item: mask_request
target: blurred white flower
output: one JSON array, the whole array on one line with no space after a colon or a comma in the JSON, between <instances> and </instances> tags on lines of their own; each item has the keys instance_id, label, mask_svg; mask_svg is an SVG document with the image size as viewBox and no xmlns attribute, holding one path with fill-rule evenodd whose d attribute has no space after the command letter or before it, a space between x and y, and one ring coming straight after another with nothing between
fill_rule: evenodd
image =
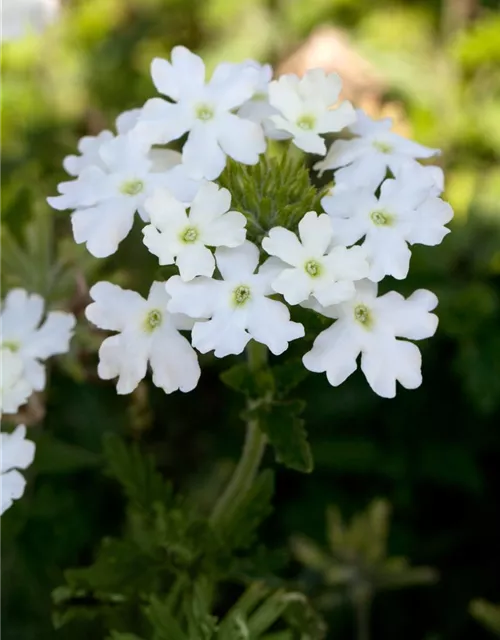
<instances>
[{"instance_id":1,"label":"blurred white flower","mask_svg":"<svg viewBox=\"0 0 500 640\"><path fill-rule=\"evenodd\" d=\"M269 298L273 293L271 284L277 273L275 261L269 259L255 274L259 261L259 249L248 241L236 248L218 248L215 253L217 266L223 280L217 280L201 276L185 283L178 275L167 280L166 289L172 297L169 303L169 311L184 313L193 318L205 318L210 320L195 323L192 332L192 343L202 354L214 350L216 358L241 353L251 338L266 345L274 355L279 355L286 350L290 341L304 336L303 325L291 321L288 309L283 303Z\"/></svg>"},{"instance_id":2,"label":"blurred white flower","mask_svg":"<svg viewBox=\"0 0 500 640\"><path fill-rule=\"evenodd\" d=\"M352 300L326 308L315 305L315 309L320 313L337 321L333 325L318 335L311 350L303 358L303 363L308 370L315 372L326 372L328 380L334 387L342 384L357 368L357 358L361 353L361 368L372 389L381 397L392 398L396 393L396 380L408 389L416 389L422 383L420 350L413 343L398 339L420 340L434 335L438 322L437 316L431 313L438 301L434 294L426 290L415 291L408 299L393 291L377 298L377 285L369 281L356 282L356 295Z\"/></svg>"},{"instance_id":3,"label":"blurred white flower","mask_svg":"<svg viewBox=\"0 0 500 640\"><path fill-rule=\"evenodd\" d=\"M72 314L58 311L49 312L43 323L44 309L44 301L42 297L36 294L28 294L24 289L13 289L7 295L3 304L0 318L2 330L1 347L3 351L7 349L11 351L22 360L23 366L22 376L33 391L43 391L46 381L45 367L42 362L51 356L68 352L70 340L76 323L75 318Z\"/></svg>"},{"instance_id":4,"label":"blurred white flower","mask_svg":"<svg viewBox=\"0 0 500 640\"><path fill-rule=\"evenodd\" d=\"M10 348L2 347L0 351L0 416L4 413L9 414L13 414L17 412L20 406L26 403L32 392L32 387L24 377L24 366L23 361L19 355L13 352Z\"/></svg>"},{"instance_id":5,"label":"blurred white flower","mask_svg":"<svg viewBox=\"0 0 500 640\"><path fill-rule=\"evenodd\" d=\"M75 180L58 184L58 189L61 195L47 199L49 203L55 209L73 209L72 222L74 238L78 244L85 243L90 253L96 257L103 258L115 253L119 244L129 233L133 225L134 216L137 211L144 221L148 221L148 216L144 209L144 201L159 187L166 187L181 201L188 202L193 198L199 186L196 182L186 177L183 167L179 165L168 171L162 173L154 172L152 160L148 156L149 147L144 145L137 137L130 133L116 137L101 145L97 151L102 165L89 165L84 168Z\"/></svg>"},{"instance_id":6,"label":"blurred white flower","mask_svg":"<svg viewBox=\"0 0 500 640\"><path fill-rule=\"evenodd\" d=\"M212 180L219 176L226 164L226 155L243 164L256 164L260 154L264 152L266 145L262 127L252 121L232 113L253 97L259 84L259 72L250 66L232 69L229 65L223 64L216 68L210 81L205 85L205 66L202 59L184 47L179 46L172 49L171 62L157 58L152 61L151 72L153 81L158 91L174 102L169 102L160 98L152 98L145 104L136 129L139 135L152 144L163 144L179 138L189 131L188 137L183 149L183 162L190 175L196 179L204 178Z\"/></svg>"},{"instance_id":7,"label":"blurred white flower","mask_svg":"<svg viewBox=\"0 0 500 640\"><path fill-rule=\"evenodd\" d=\"M0 440L1 501L0 516L12 505L13 501L19 499L23 495L26 483L25 479L18 469L26 469L33 461L35 453L35 444L26 439L26 429L25 425L20 425L11 433L0 433Z\"/></svg>"},{"instance_id":8,"label":"blurred white flower","mask_svg":"<svg viewBox=\"0 0 500 640\"><path fill-rule=\"evenodd\" d=\"M86 317L99 328L119 333L104 340L99 351L98 375L105 380L117 378L117 394L130 394L145 376L149 362L153 375L153 383L168 393L178 390L188 392L196 387L200 374L197 356L187 339L181 335L179 331L193 328L193 321L185 316L167 311L167 304L170 298L166 291L163 283L153 282L147 300L137 293L106 282L99 282L90 289L90 296L95 301L86 308Z\"/></svg>"},{"instance_id":9,"label":"blurred white flower","mask_svg":"<svg viewBox=\"0 0 500 640\"><path fill-rule=\"evenodd\" d=\"M318 215L311 210L303 217L298 226L300 239L292 232L282 227L275 227L269 231L269 236L263 239L262 246L267 253L283 261L283 267L277 278L272 281L272 288L277 292L282 294L288 303L294 305L307 300L312 294L320 304L327 306L344 301L354 296L355 292L354 281L368 277L369 267L364 250L360 247L347 248L334 242L332 221L326 214Z\"/></svg>"},{"instance_id":10,"label":"blurred white flower","mask_svg":"<svg viewBox=\"0 0 500 640\"><path fill-rule=\"evenodd\" d=\"M414 179L419 175L410 170L403 177L384 181L378 198L372 193L371 189L361 188L334 190L333 194L322 198L322 205L333 221L335 234L339 241L349 246L364 238L362 246L365 250L371 267L369 277L373 281L379 281L387 275L403 280L408 274L411 254L408 244L423 244L433 246L441 243L444 237L450 230L444 226L453 218L453 212L449 204L433 195L434 189L431 182Z\"/></svg>"},{"instance_id":11,"label":"blurred white flower","mask_svg":"<svg viewBox=\"0 0 500 640\"><path fill-rule=\"evenodd\" d=\"M1 25L1 41L12 41L20 39L30 34L40 34L52 23L56 20L60 11L60 0L2 0L1 5L0 21Z\"/></svg>"},{"instance_id":12,"label":"blurred white flower","mask_svg":"<svg viewBox=\"0 0 500 640\"><path fill-rule=\"evenodd\" d=\"M437 149L429 148L407 139L391 131L392 122L390 118L379 120L373 120L360 109L356 109L357 121L349 127L349 131L356 137L350 140L337 140L333 142L324 160L319 161L314 167L321 175L324 171L338 169L335 174L335 184L346 184L352 187L361 185L364 189L375 191L385 177L388 169L395 175L399 172L404 165L419 166L415 159L429 158L440 153ZM435 168L434 175L439 182L439 170Z\"/></svg>"},{"instance_id":13,"label":"blurred white flower","mask_svg":"<svg viewBox=\"0 0 500 640\"><path fill-rule=\"evenodd\" d=\"M144 242L150 252L157 256L161 265L176 264L183 280L190 280L199 275L212 276L215 268L215 260L208 246L215 247L221 246L236 247L244 242L246 233L246 217L237 211L229 211L231 196L227 189L219 188L215 183L206 182L201 187L193 201L188 216L185 206L166 190L158 190L145 203L145 208L152 223L143 228Z\"/></svg>"},{"instance_id":14,"label":"blurred white flower","mask_svg":"<svg viewBox=\"0 0 500 640\"><path fill-rule=\"evenodd\" d=\"M355 112L350 102L344 101L336 108L331 108L338 100L342 86L341 78L335 73L328 74L322 69L315 69L308 71L300 80L295 74L286 74L269 84L269 101L272 106L279 111L280 115L275 115L270 118L277 129L288 133L295 145L306 152L322 155L326 154L326 145L320 134L339 131L356 120Z\"/></svg>"}]
</instances>

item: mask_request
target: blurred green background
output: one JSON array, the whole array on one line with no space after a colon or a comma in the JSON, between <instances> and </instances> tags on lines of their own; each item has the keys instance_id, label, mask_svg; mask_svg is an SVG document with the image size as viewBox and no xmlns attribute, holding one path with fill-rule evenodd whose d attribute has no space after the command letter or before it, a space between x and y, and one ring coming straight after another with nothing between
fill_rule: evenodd
<instances>
[{"instance_id":1,"label":"blurred green background","mask_svg":"<svg viewBox=\"0 0 500 640\"><path fill-rule=\"evenodd\" d=\"M374 498L383 497L393 506L388 553L409 558L414 565L432 567L440 576L433 584L377 592L373 605L372 638L387 640L465 640L491 637L468 612L475 597L500 603L500 9L492 0L65 0L59 19L41 35L3 44L2 145L3 287L21 286L47 296L51 306L72 309L82 320L71 353L55 362L46 395L33 399L23 415L39 445L26 496L2 518L2 627L4 640L39 640L89 637L84 625L52 629L50 591L63 582L63 569L89 563L102 536L119 533L124 518L122 498L114 483L102 475L101 436L106 431L117 432L155 454L160 468L179 490L212 501L212 490L240 453L244 425L237 419L242 402L219 382L219 373L230 364L204 357L202 381L193 395L165 395L145 381L131 397L117 397L113 385L97 380L95 350L101 338L88 329L82 314L89 285L102 277L145 292L156 273L155 259L144 251L137 228L108 261L98 261L72 242L68 214L51 211L45 201L65 175L60 164L81 136L111 127L118 112L136 107L155 94L148 71L153 56L168 57L173 45L182 44L203 55L211 68L219 61L254 58L288 72L320 65L339 70L345 81L346 95L376 116L393 115L398 131L444 151L439 161L446 174L446 194L456 212L451 233L439 248L415 247L410 278L396 287L404 293L426 286L440 296L438 336L422 346L424 383L418 391L399 390L396 400L383 400L373 394L359 373L334 390L321 375L309 376L296 392L307 400L306 416L316 468L308 477L276 466L270 453L265 462L278 470L274 511L261 533L271 547L294 547L285 575L308 591L325 613L331 639L353 638L353 615L348 592L329 597L322 572L297 552L297 541L305 536L326 550L326 508L336 504L346 519L363 511ZM299 344L288 355L304 351Z\"/></svg>"}]
</instances>

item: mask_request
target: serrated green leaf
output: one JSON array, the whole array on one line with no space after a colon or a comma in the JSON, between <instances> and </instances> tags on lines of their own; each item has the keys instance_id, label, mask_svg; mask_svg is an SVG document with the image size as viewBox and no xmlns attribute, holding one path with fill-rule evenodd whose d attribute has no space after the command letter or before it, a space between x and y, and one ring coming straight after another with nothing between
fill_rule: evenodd
<instances>
[{"instance_id":1,"label":"serrated green leaf","mask_svg":"<svg viewBox=\"0 0 500 640\"><path fill-rule=\"evenodd\" d=\"M255 371L250 369L248 363L244 362L235 365L229 369L221 373L220 377L223 383L230 388L251 398L263 398L272 394L274 390L274 381L272 372L268 367L264 367Z\"/></svg>"},{"instance_id":2,"label":"serrated green leaf","mask_svg":"<svg viewBox=\"0 0 500 640\"><path fill-rule=\"evenodd\" d=\"M304 403L298 400L283 402L275 402L267 404L262 404L246 412L247 417L257 419L261 429L268 437L270 442L274 448L277 461L295 470L310 473L313 468L313 460L303 420L299 416L304 408Z\"/></svg>"},{"instance_id":3,"label":"serrated green leaf","mask_svg":"<svg viewBox=\"0 0 500 640\"><path fill-rule=\"evenodd\" d=\"M272 371L275 381L276 390L279 397L284 398L304 380L307 378L310 372L304 367L300 359L296 358L279 365L273 367Z\"/></svg>"},{"instance_id":4,"label":"serrated green leaf","mask_svg":"<svg viewBox=\"0 0 500 640\"><path fill-rule=\"evenodd\" d=\"M150 602L149 606L145 608L146 615L153 629L153 640L195 640L189 638L183 631L180 625L174 617L166 604L162 602L157 598L153 597Z\"/></svg>"}]
</instances>

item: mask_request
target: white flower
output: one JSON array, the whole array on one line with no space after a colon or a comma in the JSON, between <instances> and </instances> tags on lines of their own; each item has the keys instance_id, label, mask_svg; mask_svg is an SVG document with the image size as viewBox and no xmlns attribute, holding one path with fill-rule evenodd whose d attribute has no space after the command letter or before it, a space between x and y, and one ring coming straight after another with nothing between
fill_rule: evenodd
<instances>
[{"instance_id":1,"label":"white flower","mask_svg":"<svg viewBox=\"0 0 500 640\"><path fill-rule=\"evenodd\" d=\"M0 20L1 26L1 41L5 42L18 40L33 33L40 34L51 24L56 21L61 9L60 0L3 0L0 6L1 12Z\"/></svg>"},{"instance_id":2,"label":"white flower","mask_svg":"<svg viewBox=\"0 0 500 640\"><path fill-rule=\"evenodd\" d=\"M28 294L24 289L13 289L6 296L1 314L2 335L1 350L9 349L21 359L23 364L23 371L22 376L33 391L43 391L46 381L45 368L42 361L54 355L65 353L69 350L69 344L75 324L75 319L73 315L65 312L55 311L49 313L42 324L42 318L44 314L44 301L42 297L36 294Z\"/></svg>"},{"instance_id":3,"label":"white flower","mask_svg":"<svg viewBox=\"0 0 500 640\"><path fill-rule=\"evenodd\" d=\"M0 515L4 513L12 504L14 500L19 499L23 494L25 489L26 481L18 469L25 469L33 462L35 451L35 447L34 443L26 439L26 427L20 424L11 434L5 433L0 433L0 443L1 453L0 457L1 485L1 504Z\"/></svg>"},{"instance_id":4,"label":"white flower","mask_svg":"<svg viewBox=\"0 0 500 640\"><path fill-rule=\"evenodd\" d=\"M337 102L342 86L341 78L335 73L327 74L321 69L315 69L308 71L300 80L295 74L286 74L269 84L269 103L279 111L281 115L271 116L271 120L278 129L287 132L292 139L295 145L306 152L322 155L326 153L325 143L320 134L339 131L356 119L355 112L350 102L344 101L336 108L332 110L332 105Z\"/></svg>"},{"instance_id":5,"label":"white flower","mask_svg":"<svg viewBox=\"0 0 500 640\"><path fill-rule=\"evenodd\" d=\"M351 186L361 186L373 191L378 187L385 177L388 168L394 176L399 172L402 166L408 164L412 166L418 165L416 158L428 158L438 154L439 150L426 147L402 137L391 131L392 122L390 118L375 121L368 117L362 110L358 108L356 122L349 127L349 131L357 137L350 140L337 140L333 142L324 160L320 161L313 167L321 173L327 170L343 168L336 172L335 179L337 184L345 183ZM436 176L439 170L434 169Z\"/></svg>"},{"instance_id":6,"label":"white flower","mask_svg":"<svg viewBox=\"0 0 500 640\"><path fill-rule=\"evenodd\" d=\"M439 244L449 231L445 226L453 216L453 212L449 204L434 196L434 188L430 182L411 178L414 172L410 171L410 179L386 180L382 185L378 199L370 189L361 188L334 190L333 195L324 197L321 202L325 210L332 218L336 236L346 245L351 245L364 237L363 246L371 266L369 279L379 282L386 274L402 280L408 275L411 252L407 244L423 244L433 246Z\"/></svg>"},{"instance_id":7,"label":"white flower","mask_svg":"<svg viewBox=\"0 0 500 640\"><path fill-rule=\"evenodd\" d=\"M219 189L215 183L206 182L200 188L190 207L189 217L186 211L186 207L166 190L159 190L145 202L145 208L152 222L143 229L144 241L150 252L157 256L161 265L176 264L183 280L190 280L199 275L212 276L215 268L215 261L212 253L206 246L219 247L217 246L236 247L244 242L246 233L246 217L237 211L229 211L231 196L227 189Z\"/></svg>"},{"instance_id":8,"label":"white flower","mask_svg":"<svg viewBox=\"0 0 500 640\"><path fill-rule=\"evenodd\" d=\"M154 84L159 92L169 97L174 102L169 102L155 97L145 104L137 129L138 133L153 144L163 144L179 138L189 131L188 139L183 148L183 162L190 175L196 179L205 178L211 180L217 178L225 167L227 155L244 164L256 164L260 154L264 152L266 145L262 129L259 125L232 113L253 97L259 81L258 71L250 67L231 69L226 63L217 67L209 83L205 85L205 66L201 58L182 46L172 49L171 62L157 58L152 61L151 72Z\"/></svg>"},{"instance_id":9,"label":"white flower","mask_svg":"<svg viewBox=\"0 0 500 640\"><path fill-rule=\"evenodd\" d=\"M430 312L437 306L437 297L427 290L416 291L406 300L399 294L393 291L377 298L377 285L366 280L356 284L357 294L352 300L325 309L318 306L316 310L328 317L337 319L333 325L318 335L311 350L303 358L303 363L308 370L315 372L326 372L328 380L334 387L342 384L357 368L357 357L361 353L361 368L370 386L378 395L388 398L395 397L397 380L407 389L414 389L421 385L421 353L415 344L398 338L418 340L432 336L436 330L439 319Z\"/></svg>"},{"instance_id":10,"label":"white flower","mask_svg":"<svg viewBox=\"0 0 500 640\"><path fill-rule=\"evenodd\" d=\"M124 289L108 282L100 282L91 287L90 294L94 301L86 308L86 317L100 329L118 332L118 334L105 339L100 347L99 356L98 375L106 380L118 377L117 390L119 394L130 394L145 376L149 362L153 375L153 383L168 393L178 390L188 392L195 388L200 376L200 370L196 354L186 338L181 335L178 331L192 328L193 321L185 316L167 311L168 296L163 283L154 281L147 300L134 291Z\"/></svg>"},{"instance_id":11,"label":"white flower","mask_svg":"<svg viewBox=\"0 0 500 640\"><path fill-rule=\"evenodd\" d=\"M277 356L287 350L289 341L304 336L304 329L301 324L290 321L290 313L285 305L268 297L273 294L270 284L276 276L276 266L273 260L269 260L255 273L259 260L259 249L248 241L234 249L218 248L215 253L217 266L223 280L216 280L200 276L189 282L185 282L177 275L167 280L166 289L172 297L168 310L184 313L193 318L208 318L207 322L195 322L192 333L192 343L202 354L214 350L216 358L242 352L250 339L264 344Z\"/></svg>"},{"instance_id":12,"label":"white flower","mask_svg":"<svg viewBox=\"0 0 500 640\"><path fill-rule=\"evenodd\" d=\"M276 227L270 230L269 236L263 239L262 246L270 255L278 257L285 263L279 275L271 283L274 291L281 293L289 304L297 304L306 300L313 295L319 303L326 306L344 301L354 296L355 292L354 281L367 277L369 272L369 266L363 249L359 247L332 246L333 230L331 219L326 214L318 215L311 210L303 217L298 226L300 239L292 232L282 227Z\"/></svg>"},{"instance_id":13,"label":"white flower","mask_svg":"<svg viewBox=\"0 0 500 640\"><path fill-rule=\"evenodd\" d=\"M95 136L85 136L80 139L77 148L81 155L70 155L64 158L63 167L69 175L76 177L87 167L94 165L106 171L107 167L99 152L102 145L114 139L114 134L108 130L104 130ZM168 170L180 164L182 157L180 153L171 149L151 148L147 154L152 163L151 171L156 172ZM141 113L141 109L133 109L121 113L116 120L116 129L119 135L124 135L134 130Z\"/></svg>"},{"instance_id":14,"label":"white flower","mask_svg":"<svg viewBox=\"0 0 500 640\"><path fill-rule=\"evenodd\" d=\"M8 348L2 347L0 352L1 362L1 367L0 376L1 380L0 389L0 413L14 414L18 411L19 407L26 403L32 391L32 387L23 376L24 370L23 362L20 356L12 351Z\"/></svg>"},{"instance_id":15,"label":"white flower","mask_svg":"<svg viewBox=\"0 0 500 640\"><path fill-rule=\"evenodd\" d=\"M138 137L130 133L116 137L100 146L98 152L103 166L94 165L86 166L74 181L59 183L58 188L62 195L48 199L49 204L56 209L74 209L72 220L74 239L78 244L86 243L90 253L96 257L107 257L116 251L120 242L127 236L133 225L136 210L146 222L148 218L143 206L145 199L159 187L165 187L172 191L181 201L188 202L194 195L199 185L186 177L183 167L179 165L164 173L153 172L153 164L148 155L149 147L145 147Z\"/></svg>"}]
</instances>

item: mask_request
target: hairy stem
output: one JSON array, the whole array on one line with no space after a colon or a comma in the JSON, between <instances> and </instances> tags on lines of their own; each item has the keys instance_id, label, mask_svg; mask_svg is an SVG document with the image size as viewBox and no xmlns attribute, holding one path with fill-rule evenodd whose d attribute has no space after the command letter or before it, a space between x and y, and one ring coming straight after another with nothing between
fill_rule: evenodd
<instances>
[{"instance_id":1,"label":"hairy stem","mask_svg":"<svg viewBox=\"0 0 500 640\"><path fill-rule=\"evenodd\" d=\"M217 528L221 523L230 519L240 497L244 496L254 481L266 446L266 437L261 431L257 420L252 420L247 423L246 437L241 457L230 481L225 490L215 505L211 518L211 523ZM250 370L256 371L267 363L267 350L265 346L253 341L247 346L247 354Z\"/></svg>"}]
</instances>

